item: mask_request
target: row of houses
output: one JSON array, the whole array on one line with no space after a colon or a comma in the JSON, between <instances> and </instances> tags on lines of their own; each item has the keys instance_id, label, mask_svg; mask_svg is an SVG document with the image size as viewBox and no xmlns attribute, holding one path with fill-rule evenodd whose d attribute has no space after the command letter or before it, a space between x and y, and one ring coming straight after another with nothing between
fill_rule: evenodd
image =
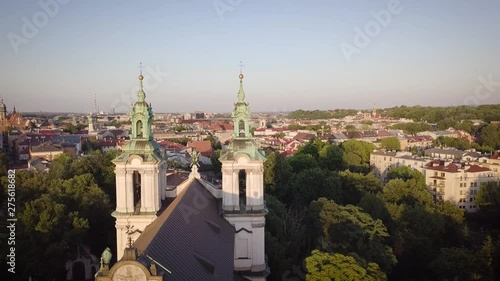
<instances>
[{"instance_id":1,"label":"row of houses","mask_svg":"<svg viewBox=\"0 0 500 281\"><path fill-rule=\"evenodd\" d=\"M479 190L481 183L500 180L500 153L498 152L492 155L486 155L473 151L465 151L454 149L445 149L434 148L425 150L425 157L412 156L409 152L402 152L379 150L370 154L370 164L372 172L385 184L387 181L387 174L391 169L401 166L405 166L420 172L424 175L426 183L434 198L437 202L448 201L455 203L458 207L470 212L477 211L477 206L474 201L475 197Z\"/></svg>"}]
</instances>

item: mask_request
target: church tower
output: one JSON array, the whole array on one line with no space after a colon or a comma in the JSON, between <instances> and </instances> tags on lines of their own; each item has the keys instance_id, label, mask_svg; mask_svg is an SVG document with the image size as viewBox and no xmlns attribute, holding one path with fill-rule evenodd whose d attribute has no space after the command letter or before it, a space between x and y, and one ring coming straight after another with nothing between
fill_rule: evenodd
<instances>
[{"instance_id":1,"label":"church tower","mask_svg":"<svg viewBox=\"0 0 500 281\"><path fill-rule=\"evenodd\" d=\"M156 214L161 206L161 201L166 197L166 158L160 151L160 147L153 139L152 127L153 117L152 106L145 101L145 93L143 89L143 77L142 72L139 77L140 83L137 99L130 112L130 118L132 125L132 131L129 141L125 144L121 155L114 159L116 179L116 209L112 214L116 219L117 243L117 258L120 259L127 244L127 226L133 225L136 229L136 237L156 218Z\"/></svg>"},{"instance_id":2,"label":"church tower","mask_svg":"<svg viewBox=\"0 0 500 281\"><path fill-rule=\"evenodd\" d=\"M252 280L265 280L267 265L265 259L265 249L264 245L265 237L265 216L267 212L264 205L263 174L264 153L258 149L258 145L252 137L249 126L250 118L249 104L245 100L245 94L243 88L243 74L239 72L240 85L237 97L237 101L234 105L232 116L234 123L233 139L228 146L227 150L223 152L220 158L222 165L222 173L223 181L222 185L223 193L222 204L225 219L235 227L235 238L234 263L235 271L252 272ZM262 277L255 279L255 275Z\"/></svg>"},{"instance_id":3,"label":"church tower","mask_svg":"<svg viewBox=\"0 0 500 281\"><path fill-rule=\"evenodd\" d=\"M94 124L96 120L95 119L95 118L91 111L88 116L88 134L95 135L97 132Z\"/></svg>"},{"instance_id":4,"label":"church tower","mask_svg":"<svg viewBox=\"0 0 500 281\"><path fill-rule=\"evenodd\" d=\"M2 124L6 123L7 117L6 110L6 106L3 102L3 99L0 98L0 125L4 125Z\"/></svg>"}]
</instances>

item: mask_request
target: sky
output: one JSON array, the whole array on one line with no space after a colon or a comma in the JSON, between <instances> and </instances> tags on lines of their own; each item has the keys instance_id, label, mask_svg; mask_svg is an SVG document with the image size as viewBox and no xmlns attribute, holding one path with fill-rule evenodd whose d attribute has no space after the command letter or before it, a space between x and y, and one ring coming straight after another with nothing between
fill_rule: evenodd
<instances>
[{"instance_id":1,"label":"sky","mask_svg":"<svg viewBox=\"0 0 500 281\"><path fill-rule=\"evenodd\" d=\"M20 112L94 112L94 98L100 111L126 112L136 97L141 61L144 76L146 100L151 103L155 113L206 111L211 112L230 112L239 87L240 60L243 62L244 90L253 112L280 112L284 111L345 108L368 109L375 103L378 108L408 105L456 106L500 103L500 0L465 1L461 0L365 0L353 1L315 0L163 0L159 1L97 0L40 0L36 1L0 1L0 96L10 111L14 105Z\"/></svg>"}]
</instances>

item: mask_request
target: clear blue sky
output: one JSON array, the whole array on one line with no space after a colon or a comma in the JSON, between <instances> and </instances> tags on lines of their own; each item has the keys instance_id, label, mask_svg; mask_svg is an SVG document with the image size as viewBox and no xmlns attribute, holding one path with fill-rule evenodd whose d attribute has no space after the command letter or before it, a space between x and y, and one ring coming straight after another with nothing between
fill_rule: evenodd
<instances>
[{"instance_id":1,"label":"clear blue sky","mask_svg":"<svg viewBox=\"0 0 500 281\"><path fill-rule=\"evenodd\" d=\"M500 103L500 0L463 1L455 0L400 0L399 14L392 14L390 21L348 62L340 47L342 42L355 46L355 28L363 30L375 19L370 11L387 10L389 0L368 0L362 1L248 0L88 1L64 0L68 1L33 34L17 45L17 54L11 42L13 34L23 37L23 17L32 23L37 20L43 24L43 9L38 1L0 1L0 53L2 65L0 85L0 94L11 111L14 104L19 111L61 111L88 112L93 110L95 94L100 110L125 110L135 96L138 83L139 61L145 65L147 100L152 103L154 112L188 112L199 110L214 112L230 112L236 99L240 59L244 65L244 88L252 111L288 111L298 109L370 108L375 102L379 108L400 105L460 105L475 100L483 104ZM477 78L484 77L487 81L490 74L494 83L489 92L485 89L474 99L475 89L482 84ZM150 72L157 69L162 73L156 80ZM224 6L230 10L217 12L216 3L223 10ZM57 0L40 0L45 3Z\"/></svg>"}]
</instances>

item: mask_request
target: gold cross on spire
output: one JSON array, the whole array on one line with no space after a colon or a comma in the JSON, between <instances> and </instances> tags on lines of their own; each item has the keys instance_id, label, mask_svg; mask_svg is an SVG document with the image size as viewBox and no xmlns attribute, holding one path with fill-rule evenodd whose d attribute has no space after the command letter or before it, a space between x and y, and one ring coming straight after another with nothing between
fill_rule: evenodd
<instances>
[{"instance_id":1,"label":"gold cross on spire","mask_svg":"<svg viewBox=\"0 0 500 281\"><path fill-rule=\"evenodd\" d=\"M243 77L244 79L244 75L242 73L242 68L245 66L241 63L243 62L241 60L239 65L240 67L240 72L239 77L241 84L242 82Z\"/></svg>"},{"instance_id":2,"label":"gold cross on spire","mask_svg":"<svg viewBox=\"0 0 500 281\"><path fill-rule=\"evenodd\" d=\"M241 60L239 65L238 65L240 68L240 74L242 74L242 70L245 65L244 66Z\"/></svg>"}]
</instances>

